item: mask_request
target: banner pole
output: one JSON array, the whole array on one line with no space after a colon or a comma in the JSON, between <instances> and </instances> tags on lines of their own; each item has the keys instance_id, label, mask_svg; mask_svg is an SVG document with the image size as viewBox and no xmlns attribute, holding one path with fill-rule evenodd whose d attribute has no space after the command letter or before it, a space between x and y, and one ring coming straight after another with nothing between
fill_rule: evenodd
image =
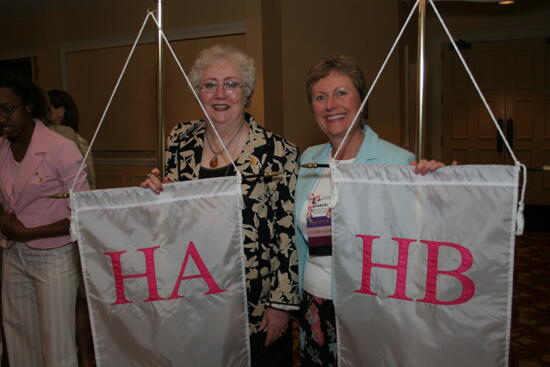
<instances>
[{"instance_id":1,"label":"banner pole","mask_svg":"<svg viewBox=\"0 0 550 367\"><path fill-rule=\"evenodd\" d=\"M158 145L157 164L161 174L161 180L164 175L164 168L165 140L164 111L163 112L164 100L163 84L164 76L163 43L162 35L163 29L163 4L164 0L157 0L157 18L159 26L157 32L157 44L158 48L157 55L157 111L158 133Z\"/></svg>"},{"instance_id":2,"label":"banner pole","mask_svg":"<svg viewBox=\"0 0 550 367\"><path fill-rule=\"evenodd\" d=\"M424 158L424 133L425 111L425 63L425 19L427 7L427 0L420 0L419 2L418 15L418 51L417 74L418 96L417 124L416 133L416 148L415 152L418 160Z\"/></svg>"}]
</instances>

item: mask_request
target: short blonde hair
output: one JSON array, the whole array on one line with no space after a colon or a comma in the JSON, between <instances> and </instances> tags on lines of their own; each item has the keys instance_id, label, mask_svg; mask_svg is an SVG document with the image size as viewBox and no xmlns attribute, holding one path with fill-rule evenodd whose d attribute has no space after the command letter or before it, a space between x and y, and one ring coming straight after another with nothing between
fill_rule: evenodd
<instances>
[{"instance_id":1,"label":"short blonde hair","mask_svg":"<svg viewBox=\"0 0 550 367\"><path fill-rule=\"evenodd\" d=\"M220 45L218 44L202 50L197 57L192 65L189 77L194 89L198 94L203 72L211 65L218 60L229 60L235 64L239 71L243 80L242 81L245 86L246 100L245 107L249 107L251 103L251 98L253 94L255 86L255 69L254 60L244 52L231 45Z\"/></svg>"},{"instance_id":2,"label":"short blonde hair","mask_svg":"<svg viewBox=\"0 0 550 367\"><path fill-rule=\"evenodd\" d=\"M363 74L361 70L356 63L354 59L346 55L340 54L336 54L324 58L319 62L311 67L307 73L305 83L308 102L311 106L312 100L312 88L318 81L328 76L332 71L342 75L350 78L359 95L361 101L366 97L367 89ZM365 105L362 115L365 120L368 116L368 112L367 105Z\"/></svg>"}]
</instances>

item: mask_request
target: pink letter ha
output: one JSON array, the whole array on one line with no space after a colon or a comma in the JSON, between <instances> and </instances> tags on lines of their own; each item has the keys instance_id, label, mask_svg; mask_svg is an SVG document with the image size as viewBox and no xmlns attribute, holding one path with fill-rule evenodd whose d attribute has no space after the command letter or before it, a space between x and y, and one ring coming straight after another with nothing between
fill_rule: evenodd
<instances>
[{"instance_id":1,"label":"pink letter ha","mask_svg":"<svg viewBox=\"0 0 550 367\"><path fill-rule=\"evenodd\" d=\"M200 256L193 242L189 242L188 248L183 261L179 276L170 299L182 298L185 296L179 296L178 293L182 280L186 279L203 278L207 285L210 290L204 294L212 294L224 292L217 284ZM200 273L199 275L183 276L189 259L190 256L193 260Z\"/></svg>"},{"instance_id":2,"label":"pink letter ha","mask_svg":"<svg viewBox=\"0 0 550 367\"><path fill-rule=\"evenodd\" d=\"M121 255L127 251L111 252L106 252L105 254L111 257L113 272L115 280L116 300L112 305L124 304L133 302L126 299L125 295L124 282L125 278L134 278L147 277L148 284L149 296L145 301L146 302L158 301L164 298L159 297L157 286L154 257L154 251L160 247L158 246L149 248L139 249L138 250L144 253L145 258L146 272L142 274L122 275L121 259Z\"/></svg>"}]
</instances>

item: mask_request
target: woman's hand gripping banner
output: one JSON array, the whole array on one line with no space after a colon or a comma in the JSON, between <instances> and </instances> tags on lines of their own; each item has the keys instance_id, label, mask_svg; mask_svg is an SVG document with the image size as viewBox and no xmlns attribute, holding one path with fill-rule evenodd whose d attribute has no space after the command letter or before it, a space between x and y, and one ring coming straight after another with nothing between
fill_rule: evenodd
<instances>
[{"instance_id":1,"label":"woman's hand gripping banner","mask_svg":"<svg viewBox=\"0 0 550 367\"><path fill-rule=\"evenodd\" d=\"M514 166L461 166L441 169L425 176L415 175L411 167L340 164L332 169L334 199L333 222L333 281L335 285L339 366L413 366L418 367L507 366L510 332L513 262L519 168Z\"/></svg>"},{"instance_id":2,"label":"woman's hand gripping banner","mask_svg":"<svg viewBox=\"0 0 550 367\"><path fill-rule=\"evenodd\" d=\"M72 194L72 229L78 240L89 307L98 366L249 366L248 325L244 273L240 183L237 176L165 185L163 193L157 196L149 190L138 188L88 191Z\"/></svg>"}]
</instances>

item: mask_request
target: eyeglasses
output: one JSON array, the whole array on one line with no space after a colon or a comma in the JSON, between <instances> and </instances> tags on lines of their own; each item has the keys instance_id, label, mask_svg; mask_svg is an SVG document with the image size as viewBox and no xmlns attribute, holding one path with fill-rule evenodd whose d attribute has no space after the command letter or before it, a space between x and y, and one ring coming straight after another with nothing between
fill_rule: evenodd
<instances>
[{"instance_id":1,"label":"eyeglasses","mask_svg":"<svg viewBox=\"0 0 550 367\"><path fill-rule=\"evenodd\" d=\"M227 93L235 93L238 88L241 88L246 86L245 84L232 80L227 80L229 81L225 81L222 85L223 90ZM211 80L200 85L200 90L206 93L213 93L217 91L219 83Z\"/></svg>"},{"instance_id":2,"label":"eyeglasses","mask_svg":"<svg viewBox=\"0 0 550 367\"><path fill-rule=\"evenodd\" d=\"M7 118L11 116L17 109L23 105L24 104L20 104L12 106L11 106L4 104L5 105L0 105L0 116L4 118Z\"/></svg>"}]
</instances>

